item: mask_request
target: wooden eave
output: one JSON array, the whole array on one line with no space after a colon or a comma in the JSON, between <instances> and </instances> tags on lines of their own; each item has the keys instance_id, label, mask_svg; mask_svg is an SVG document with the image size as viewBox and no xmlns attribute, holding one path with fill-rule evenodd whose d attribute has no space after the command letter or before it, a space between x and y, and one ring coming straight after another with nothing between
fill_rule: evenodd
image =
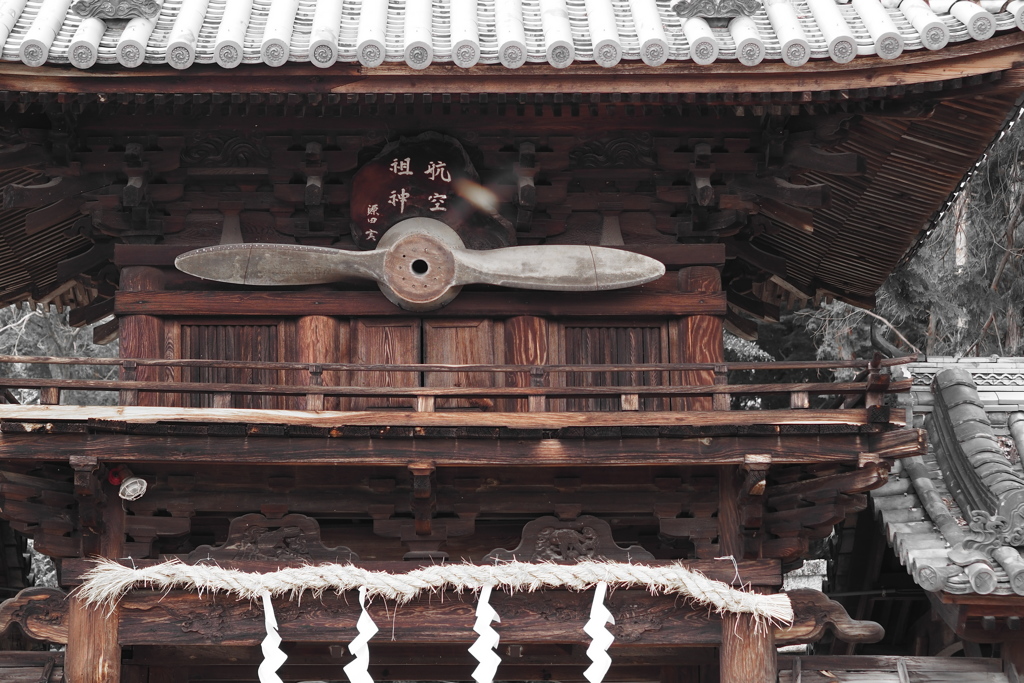
<instances>
[{"instance_id":1,"label":"wooden eave","mask_svg":"<svg viewBox=\"0 0 1024 683\"><path fill-rule=\"evenodd\" d=\"M28 67L20 63L0 62L0 90L36 93L288 93L354 94L369 93L622 93L794 93L906 86L966 78L1015 69L1024 61L1024 33L1014 31L982 42L970 41L937 51L916 50L889 61L876 57L860 57L844 65L820 59L798 68L775 62L748 68L734 61L702 66L689 63L674 63L658 67L623 63L609 70L593 64L576 64L556 72L546 65L526 65L513 71L497 65L464 69L451 65L434 65L419 71L395 64L369 69L361 66L337 64L324 71L309 65L290 64L275 68L264 65L245 65L230 71L214 65L194 65L186 73L155 65L133 69L97 67L84 71L70 66ZM1015 74L1003 87L1020 88L1020 76Z\"/></svg>"}]
</instances>

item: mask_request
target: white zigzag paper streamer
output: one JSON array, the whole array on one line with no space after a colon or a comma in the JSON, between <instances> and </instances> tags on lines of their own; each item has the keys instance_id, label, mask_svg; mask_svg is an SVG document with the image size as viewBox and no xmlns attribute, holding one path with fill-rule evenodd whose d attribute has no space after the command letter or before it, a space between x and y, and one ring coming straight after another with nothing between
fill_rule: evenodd
<instances>
[{"instance_id":1,"label":"white zigzag paper streamer","mask_svg":"<svg viewBox=\"0 0 1024 683\"><path fill-rule=\"evenodd\" d=\"M369 659L368 641L377 633L379 629L366 610L366 587L359 587L359 601L361 612L356 624L357 636L349 645L349 651L355 658L343 668L348 678L350 683L374 683L368 671Z\"/></svg>"},{"instance_id":2,"label":"white zigzag paper streamer","mask_svg":"<svg viewBox=\"0 0 1024 683\"><path fill-rule=\"evenodd\" d=\"M259 683L283 683L281 678L276 672L287 659L287 655L279 647L282 641L278 631L278 627L270 593L265 591L262 595L262 602L265 615L265 627L267 635L261 643L262 652L264 658L258 669Z\"/></svg>"},{"instance_id":3,"label":"white zigzag paper streamer","mask_svg":"<svg viewBox=\"0 0 1024 683\"><path fill-rule=\"evenodd\" d=\"M480 636L468 650L480 663L475 669L472 675L476 683L492 683L501 659L494 651L499 644L500 636L491 626L491 622L500 622L499 615L489 603L492 587L488 585L481 588L477 606L475 623L473 629Z\"/></svg>"},{"instance_id":4,"label":"white zigzag paper streamer","mask_svg":"<svg viewBox=\"0 0 1024 683\"><path fill-rule=\"evenodd\" d=\"M610 668L611 658L606 651L614 641L614 636L604 625L609 624L614 624L614 617L604 604L607 588L607 582L598 582L595 587L595 594L591 609L590 618L584 628L584 632L591 636L592 642L586 651L593 664L583 673L590 683L601 683Z\"/></svg>"}]
</instances>

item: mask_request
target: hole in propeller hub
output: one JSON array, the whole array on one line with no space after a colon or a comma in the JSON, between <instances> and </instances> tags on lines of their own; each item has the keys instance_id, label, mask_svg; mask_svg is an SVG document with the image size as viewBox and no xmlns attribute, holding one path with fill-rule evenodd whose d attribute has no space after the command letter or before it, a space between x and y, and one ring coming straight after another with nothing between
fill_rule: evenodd
<instances>
[{"instance_id":1,"label":"hole in propeller hub","mask_svg":"<svg viewBox=\"0 0 1024 683\"><path fill-rule=\"evenodd\" d=\"M429 270L429 265L427 261L423 259L415 259L411 264L411 270L414 274L421 275L425 275Z\"/></svg>"}]
</instances>

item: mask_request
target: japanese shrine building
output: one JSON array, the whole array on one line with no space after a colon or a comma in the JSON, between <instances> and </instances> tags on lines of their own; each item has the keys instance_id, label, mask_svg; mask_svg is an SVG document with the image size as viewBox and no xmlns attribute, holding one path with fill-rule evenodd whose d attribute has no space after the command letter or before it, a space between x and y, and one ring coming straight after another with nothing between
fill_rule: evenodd
<instances>
[{"instance_id":1,"label":"japanese shrine building","mask_svg":"<svg viewBox=\"0 0 1024 683\"><path fill-rule=\"evenodd\" d=\"M821 363L726 363L723 331L750 338L784 311L832 298L870 307L884 278L911 253L990 145L1016 116L1024 89L1024 0L766 0L0 0L0 186L0 304L54 305L121 347L118 359L7 357L0 417L0 515L8 547L27 537L58 564L61 588L25 588L12 567L0 616L13 650L0 651L0 681L140 682L466 680L482 680L733 681L1014 681L1023 663L1021 557L1013 539L982 544L986 532L922 514L930 437L895 398L913 385L892 373L900 358ZM944 482L969 482L956 503L996 518L1016 509L1020 464L975 476L969 450L945 432ZM783 574L836 542L834 597L808 589L779 594ZM884 557L904 559L920 538L925 549L899 571L918 602L899 609L873 595ZM664 578L693 570L716 582L698 597ZM554 576L540 592L512 591L511 571ZM436 592L388 594L387 581L409 586L430 573ZM938 379L936 405L971 404ZM815 655L775 655L778 645L819 643ZM791 617L766 626L760 605L782 605ZM251 588L243 595L224 569L240 569ZM599 578L634 570L648 579ZM86 380L83 367L114 373ZM92 572L104 557L107 585ZM969 657L947 658L955 641Z\"/></svg>"}]
</instances>

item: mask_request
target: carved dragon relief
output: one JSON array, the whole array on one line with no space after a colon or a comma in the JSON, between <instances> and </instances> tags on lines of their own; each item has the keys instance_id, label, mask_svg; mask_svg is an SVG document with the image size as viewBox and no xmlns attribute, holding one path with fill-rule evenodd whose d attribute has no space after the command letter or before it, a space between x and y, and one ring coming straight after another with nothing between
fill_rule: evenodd
<instances>
[{"instance_id":1,"label":"carved dragon relief","mask_svg":"<svg viewBox=\"0 0 1024 683\"><path fill-rule=\"evenodd\" d=\"M83 18L96 17L102 19L127 19L136 17L153 18L159 14L162 5L155 0L78 0L71 7L72 12Z\"/></svg>"},{"instance_id":2,"label":"carved dragon relief","mask_svg":"<svg viewBox=\"0 0 1024 683\"><path fill-rule=\"evenodd\" d=\"M584 515L574 520L563 521L551 516L540 517L524 525L520 545L513 550L496 549L485 555L484 562L516 560L526 562L548 561L555 562L573 562L582 560L639 561L653 560L654 556L640 546L620 547L613 539L609 522L595 517Z\"/></svg>"},{"instance_id":3,"label":"carved dragon relief","mask_svg":"<svg viewBox=\"0 0 1024 683\"><path fill-rule=\"evenodd\" d=\"M328 562L358 561L358 555L345 546L329 548L322 544L319 525L315 519L299 514L290 514L278 519L270 519L261 514L247 514L231 520L227 539L224 544L215 547L207 545L198 547L189 554L187 562L194 563L206 560L241 561Z\"/></svg>"}]
</instances>

